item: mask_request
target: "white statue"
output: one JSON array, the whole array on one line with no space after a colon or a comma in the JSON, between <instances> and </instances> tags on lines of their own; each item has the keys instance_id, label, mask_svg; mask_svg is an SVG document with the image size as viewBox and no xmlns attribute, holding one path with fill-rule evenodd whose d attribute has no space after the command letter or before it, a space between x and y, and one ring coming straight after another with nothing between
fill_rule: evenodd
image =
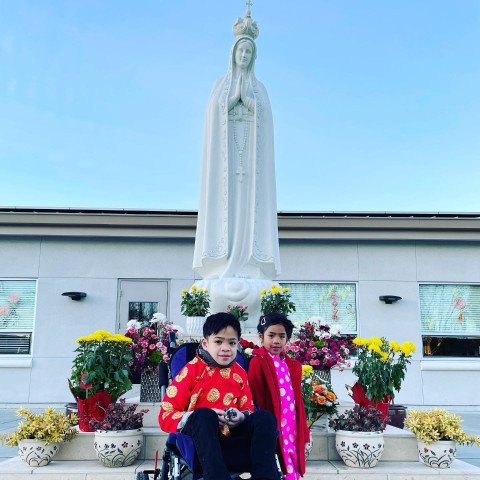
<instances>
[{"instance_id":1,"label":"white statue","mask_svg":"<svg viewBox=\"0 0 480 480\"><path fill-rule=\"evenodd\" d=\"M211 289L212 311L224 310L227 304L243 302L248 304L251 314L256 308L250 302L259 304L259 293L262 288L268 288L280 272L276 196L272 113L266 89L255 77L254 70L256 47L254 40L258 35L258 27L252 19L248 7L245 19L238 18L233 28L236 40L231 50L227 74L216 82L208 103L206 118L201 191L193 265L194 271L205 280L198 284Z\"/></svg>"}]
</instances>

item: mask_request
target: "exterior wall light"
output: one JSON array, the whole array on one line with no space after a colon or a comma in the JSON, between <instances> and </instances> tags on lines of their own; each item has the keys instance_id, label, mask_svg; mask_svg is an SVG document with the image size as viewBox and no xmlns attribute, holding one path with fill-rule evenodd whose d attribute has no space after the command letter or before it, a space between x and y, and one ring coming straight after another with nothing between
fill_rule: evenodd
<instances>
[{"instance_id":1,"label":"exterior wall light","mask_svg":"<svg viewBox=\"0 0 480 480\"><path fill-rule=\"evenodd\" d=\"M88 295L84 292L65 292L61 294L63 295L61 296L67 296L71 298L71 299L75 301L79 301L86 297Z\"/></svg>"},{"instance_id":2,"label":"exterior wall light","mask_svg":"<svg viewBox=\"0 0 480 480\"><path fill-rule=\"evenodd\" d=\"M379 296L379 300L385 302L385 304L391 304L398 301L402 299L402 297L393 295L382 295L384 296Z\"/></svg>"}]
</instances>

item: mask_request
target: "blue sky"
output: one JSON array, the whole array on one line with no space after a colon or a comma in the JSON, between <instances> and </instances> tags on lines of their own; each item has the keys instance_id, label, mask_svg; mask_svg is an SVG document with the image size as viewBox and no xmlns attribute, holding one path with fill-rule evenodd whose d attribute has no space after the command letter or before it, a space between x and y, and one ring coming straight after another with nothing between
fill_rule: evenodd
<instances>
[{"instance_id":1,"label":"blue sky","mask_svg":"<svg viewBox=\"0 0 480 480\"><path fill-rule=\"evenodd\" d=\"M480 0L306 0L297 2L257 0L251 10L260 27L256 74L268 90L274 114L278 209L285 211L403 211L480 212ZM198 204L204 111L214 80L225 73L232 39L231 26L236 17L245 13L244 0L144 0L140 2L121 0L0 0L0 206L178 209L196 209Z\"/></svg>"}]
</instances>

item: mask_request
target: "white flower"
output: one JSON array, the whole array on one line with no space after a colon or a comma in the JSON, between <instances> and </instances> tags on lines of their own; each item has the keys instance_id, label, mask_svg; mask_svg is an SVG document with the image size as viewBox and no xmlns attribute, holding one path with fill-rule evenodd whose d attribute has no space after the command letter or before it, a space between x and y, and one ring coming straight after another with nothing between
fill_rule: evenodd
<instances>
[{"instance_id":1,"label":"white flower","mask_svg":"<svg viewBox=\"0 0 480 480\"><path fill-rule=\"evenodd\" d=\"M176 330L178 335L182 335L185 334L185 329L180 326L176 324L173 324L171 325L173 330Z\"/></svg>"},{"instance_id":2,"label":"white flower","mask_svg":"<svg viewBox=\"0 0 480 480\"><path fill-rule=\"evenodd\" d=\"M152 324L165 321L167 317L166 316L166 315L160 312L155 312L157 313L154 313L151 320L150 321Z\"/></svg>"},{"instance_id":3,"label":"white flower","mask_svg":"<svg viewBox=\"0 0 480 480\"><path fill-rule=\"evenodd\" d=\"M128 329L132 327L136 328L134 329L138 329L142 326L141 324L138 320L134 319L132 319L128 321L126 325Z\"/></svg>"},{"instance_id":4,"label":"white flower","mask_svg":"<svg viewBox=\"0 0 480 480\"><path fill-rule=\"evenodd\" d=\"M251 348L246 348L244 351L246 355L251 356L253 352L253 349Z\"/></svg>"},{"instance_id":5,"label":"white flower","mask_svg":"<svg viewBox=\"0 0 480 480\"><path fill-rule=\"evenodd\" d=\"M339 335L341 330L340 326L337 324L333 325L330 325L330 331L331 335Z\"/></svg>"}]
</instances>

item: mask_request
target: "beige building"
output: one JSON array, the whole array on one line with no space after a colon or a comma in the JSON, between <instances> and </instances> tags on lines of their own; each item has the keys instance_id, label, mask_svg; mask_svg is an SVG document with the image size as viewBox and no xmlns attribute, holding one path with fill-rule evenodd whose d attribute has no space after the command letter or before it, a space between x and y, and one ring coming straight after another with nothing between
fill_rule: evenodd
<instances>
[{"instance_id":1,"label":"beige building","mask_svg":"<svg viewBox=\"0 0 480 480\"><path fill-rule=\"evenodd\" d=\"M397 403L435 405L480 405L476 390L470 387L480 382L480 215L425 213L366 213L280 212L278 217L282 273L278 281L291 287L298 311L293 318L298 324L315 315L331 325L337 324L341 331L366 336L383 336L400 341L412 340L418 347ZM180 314L179 292L193 283L192 260L197 212L181 211L154 211L0 208L0 385L0 403L11 404L66 402L72 400L67 385L76 338L99 328L123 332L128 318L147 316L153 311L161 311L177 324L184 325L186 320ZM354 380L351 371L333 373L334 386L342 399L343 385ZM389 294L402 299L390 304L378 298Z\"/></svg>"}]
</instances>

